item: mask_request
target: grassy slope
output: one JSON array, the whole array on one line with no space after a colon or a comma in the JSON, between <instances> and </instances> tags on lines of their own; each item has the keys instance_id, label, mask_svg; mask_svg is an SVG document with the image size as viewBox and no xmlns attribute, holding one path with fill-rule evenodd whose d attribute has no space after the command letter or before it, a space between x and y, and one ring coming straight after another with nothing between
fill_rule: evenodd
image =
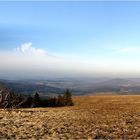
<instances>
[{"instance_id":1,"label":"grassy slope","mask_svg":"<svg viewBox=\"0 0 140 140\"><path fill-rule=\"evenodd\" d=\"M71 107L53 108L49 108L23 109L12 111L8 111L0 110L0 138L25 138L27 139L32 138L57 139L62 138L66 139L70 138L74 139L76 138L81 139L90 138L88 139L95 138L121 138L125 139L132 138L140 138L140 96L134 95L136 96L130 96L132 95L126 96L125 95L119 96L113 96L110 95L106 96L87 96L75 97L73 98L75 106Z\"/></svg>"}]
</instances>

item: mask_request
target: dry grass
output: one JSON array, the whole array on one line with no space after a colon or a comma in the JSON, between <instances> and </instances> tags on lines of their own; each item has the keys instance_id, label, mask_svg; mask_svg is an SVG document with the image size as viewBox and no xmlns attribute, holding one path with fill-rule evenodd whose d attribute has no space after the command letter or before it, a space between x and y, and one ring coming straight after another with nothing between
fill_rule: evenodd
<instances>
[{"instance_id":1,"label":"dry grass","mask_svg":"<svg viewBox=\"0 0 140 140\"><path fill-rule=\"evenodd\" d=\"M50 108L22 109L10 111L11 110L0 110L0 139L4 138L17 139L40 139L38 138L45 139L91 139L95 138L99 139L103 138L104 139L140 139L140 96L113 96L107 95L109 96L90 96L74 97L75 106L71 107L54 108Z\"/></svg>"}]
</instances>

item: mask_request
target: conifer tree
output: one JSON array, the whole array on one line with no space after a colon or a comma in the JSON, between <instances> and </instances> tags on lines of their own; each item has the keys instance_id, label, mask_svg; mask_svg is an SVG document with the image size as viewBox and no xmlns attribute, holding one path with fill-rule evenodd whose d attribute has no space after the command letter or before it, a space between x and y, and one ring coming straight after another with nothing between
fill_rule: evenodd
<instances>
[{"instance_id":1,"label":"conifer tree","mask_svg":"<svg viewBox=\"0 0 140 140\"><path fill-rule=\"evenodd\" d=\"M33 103L33 98L29 95L26 101L26 106L28 107L32 107Z\"/></svg>"},{"instance_id":2,"label":"conifer tree","mask_svg":"<svg viewBox=\"0 0 140 140\"><path fill-rule=\"evenodd\" d=\"M73 104L72 99L72 95L70 91L68 90L70 89L66 89L66 90L63 97L64 99L64 105L68 106L72 106Z\"/></svg>"},{"instance_id":3,"label":"conifer tree","mask_svg":"<svg viewBox=\"0 0 140 140\"><path fill-rule=\"evenodd\" d=\"M38 93L36 92L33 98L33 106L35 107L39 107L40 105L40 98Z\"/></svg>"},{"instance_id":4,"label":"conifer tree","mask_svg":"<svg viewBox=\"0 0 140 140\"><path fill-rule=\"evenodd\" d=\"M59 94L57 98L57 106L64 106L64 100L63 96Z\"/></svg>"}]
</instances>

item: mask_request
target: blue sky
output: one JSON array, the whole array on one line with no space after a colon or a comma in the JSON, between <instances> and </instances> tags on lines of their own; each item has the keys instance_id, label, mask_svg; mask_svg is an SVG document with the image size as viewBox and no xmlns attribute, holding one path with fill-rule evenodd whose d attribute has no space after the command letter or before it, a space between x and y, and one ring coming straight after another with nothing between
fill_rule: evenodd
<instances>
[{"instance_id":1,"label":"blue sky","mask_svg":"<svg viewBox=\"0 0 140 140\"><path fill-rule=\"evenodd\" d=\"M18 77L24 76L39 77L44 77L44 75L60 77L79 76L128 76L140 76L140 68L139 64L140 56L140 2L123 2L119 1L115 2L109 2L102 1L98 2L92 1L87 2L83 1L72 2L56 1L51 2L47 1L41 2L0 2L0 53L1 60L0 64L1 68L0 73L1 78L11 75Z\"/></svg>"}]
</instances>

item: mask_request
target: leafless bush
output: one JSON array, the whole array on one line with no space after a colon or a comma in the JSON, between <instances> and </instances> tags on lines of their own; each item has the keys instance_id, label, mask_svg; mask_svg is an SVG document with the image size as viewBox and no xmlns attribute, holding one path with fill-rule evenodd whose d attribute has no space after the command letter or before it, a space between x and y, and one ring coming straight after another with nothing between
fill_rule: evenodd
<instances>
[{"instance_id":1,"label":"leafless bush","mask_svg":"<svg viewBox=\"0 0 140 140\"><path fill-rule=\"evenodd\" d=\"M22 95L17 94L16 95L13 91L5 89L1 89L3 90L0 90L0 108L17 108L21 107L24 101L22 97L20 96Z\"/></svg>"}]
</instances>

